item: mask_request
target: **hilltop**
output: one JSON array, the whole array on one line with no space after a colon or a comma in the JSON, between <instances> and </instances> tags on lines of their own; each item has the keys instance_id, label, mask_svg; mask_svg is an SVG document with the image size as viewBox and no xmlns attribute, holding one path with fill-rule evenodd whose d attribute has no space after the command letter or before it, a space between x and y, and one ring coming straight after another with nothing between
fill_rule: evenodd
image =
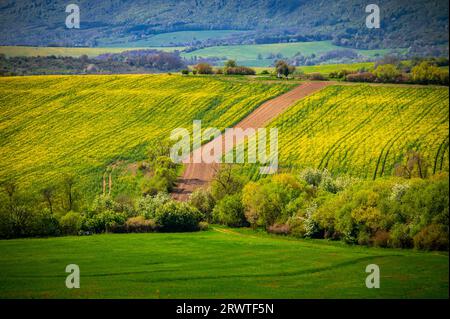
<instances>
[{"instance_id":1,"label":"hilltop","mask_svg":"<svg viewBox=\"0 0 450 319\"><path fill-rule=\"evenodd\" d=\"M361 49L437 46L442 45L448 47L448 1L444 0L426 1L414 0L389 1L385 0L377 1L381 11L381 29L368 30L365 25L367 1L358 0L342 0L337 2L305 0L225 0L215 1L193 0L182 1L174 0L154 1L144 0L96 2L84 0L78 1L81 15L81 30L69 30L65 28L65 7L67 3L61 0L46 1L42 0L30 2L4 1L0 9L0 29L9 31L0 33L0 45L20 45L95 46L108 44L113 45L140 43L145 44L149 41L157 45L240 44L271 43L322 40L333 40L334 44ZM164 33L196 31L177 35L165 38ZM213 32L208 34L200 32Z\"/></svg>"}]
</instances>

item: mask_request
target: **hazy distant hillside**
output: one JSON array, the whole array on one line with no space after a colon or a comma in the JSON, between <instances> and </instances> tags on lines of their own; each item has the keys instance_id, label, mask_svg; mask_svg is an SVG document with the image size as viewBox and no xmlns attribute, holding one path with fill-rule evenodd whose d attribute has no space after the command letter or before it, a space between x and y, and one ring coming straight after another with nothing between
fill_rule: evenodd
<instances>
[{"instance_id":1,"label":"hazy distant hillside","mask_svg":"<svg viewBox=\"0 0 450 319\"><path fill-rule=\"evenodd\" d=\"M0 0L0 43L10 45L83 45L94 46L100 43L123 41L141 41L159 33L190 30L249 30L254 32L237 33L233 35L232 43L264 43L306 40L333 40L335 44L358 48L377 48L440 45L448 45L448 0L425 1L421 0L382 0L376 1L381 10L381 30L368 30L365 25L365 7L371 1L355 0L325 1L321 0L126 0L97 1L81 0L75 2L80 6L81 16L81 29L65 30L65 7L70 1L54 0Z\"/></svg>"}]
</instances>

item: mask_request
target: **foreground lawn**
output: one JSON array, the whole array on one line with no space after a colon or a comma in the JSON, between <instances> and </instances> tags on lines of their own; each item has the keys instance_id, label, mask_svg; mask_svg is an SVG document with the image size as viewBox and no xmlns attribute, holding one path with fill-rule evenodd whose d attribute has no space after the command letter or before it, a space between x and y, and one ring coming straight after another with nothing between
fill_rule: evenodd
<instances>
[{"instance_id":1,"label":"foreground lawn","mask_svg":"<svg viewBox=\"0 0 450 319\"><path fill-rule=\"evenodd\" d=\"M319 240L299 240L272 236L247 230L236 230L225 228L216 228L205 232L169 234L113 234L82 237L68 237L40 239L0 240L0 298L382 298L448 298L448 281L449 261L447 253L426 253L409 250L379 249L351 246ZM69 290L65 286L65 266L72 263L80 265L81 288ZM380 289L366 289L365 284L365 266L373 263L379 265L381 273Z\"/></svg>"}]
</instances>

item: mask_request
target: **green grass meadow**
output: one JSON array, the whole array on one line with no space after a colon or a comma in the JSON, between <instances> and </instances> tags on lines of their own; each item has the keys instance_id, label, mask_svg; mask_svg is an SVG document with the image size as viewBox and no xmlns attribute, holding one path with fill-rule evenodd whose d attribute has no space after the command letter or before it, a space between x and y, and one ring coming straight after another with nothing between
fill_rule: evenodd
<instances>
[{"instance_id":1,"label":"green grass meadow","mask_svg":"<svg viewBox=\"0 0 450 319\"><path fill-rule=\"evenodd\" d=\"M0 298L448 298L448 282L449 264L448 253L430 253L407 250L368 248L321 240L299 240L287 237L275 236L247 229L234 229L215 227L208 231L189 233L110 234L81 237L64 237L45 239L21 239L0 241ZM77 264L80 268L80 289L66 289L65 284L65 267L69 264ZM365 285L366 274L365 269L368 264L377 264L380 268L380 289L368 289Z\"/></svg>"},{"instance_id":2,"label":"green grass meadow","mask_svg":"<svg viewBox=\"0 0 450 319\"><path fill-rule=\"evenodd\" d=\"M131 38L121 38L115 39L113 43L109 38L98 40L100 46L113 47L118 46L141 47L149 47L147 46L156 47L160 46L162 47L175 46L180 43L203 41L211 39L223 39L228 38L236 34L243 34L247 31L227 30L205 30L203 31L198 30L194 31L181 31L156 34L145 39L136 40Z\"/></svg>"},{"instance_id":3,"label":"green grass meadow","mask_svg":"<svg viewBox=\"0 0 450 319\"><path fill-rule=\"evenodd\" d=\"M251 45L241 45L219 46L209 47L182 54L183 57L190 58L195 56L204 58L213 57L224 57L236 60L239 64L252 67L269 67L275 60L267 56L271 54L282 54L284 58L290 58L299 52L304 55L309 55L314 54L319 55L326 52L334 50L342 50L343 48L332 44L331 41L313 41L311 42L284 43ZM355 50L361 55L369 57L382 56L390 52L390 50ZM258 59L258 55L261 55L261 59Z\"/></svg>"},{"instance_id":4,"label":"green grass meadow","mask_svg":"<svg viewBox=\"0 0 450 319\"><path fill-rule=\"evenodd\" d=\"M8 57L19 56L31 57L38 56L49 56L53 55L58 56L64 56L79 57L83 55L86 55L90 57L95 57L102 54L109 53L118 53L129 50L146 49L154 49L171 52L184 49L184 47L123 47L97 47L93 48L83 47L43 47L21 46L0 46L0 54L3 54Z\"/></svg>"}]
</instances>

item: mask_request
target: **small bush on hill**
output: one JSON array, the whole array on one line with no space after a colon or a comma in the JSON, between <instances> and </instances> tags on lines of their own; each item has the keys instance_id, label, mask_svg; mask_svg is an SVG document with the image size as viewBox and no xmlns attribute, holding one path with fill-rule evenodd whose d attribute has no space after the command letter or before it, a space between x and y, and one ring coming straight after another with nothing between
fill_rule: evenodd
<instances>
[{"instance_id":1,"label":"small bush on hill","mask_svg":"<svg viewBox=\"0 0 450 319\"><path fill-rule=\"evenodd\" d=\"M290 234L291 230L288 224L275 224L273 225L269 226L267 230L270 233L282 235L286 235Z\"/></svg>"},{"instance_id":2,"label":"small bush on hill","mask_svg":"<svg viewBox=\"0 0 450 319\"><path fill-rule=\"evenodd\" d=\"M418 249L427 250L449 250L449 235L448 228L443 225L432 224L427 226L414 236L414 247Z\"/></svg>"},{"instance_id":3,"label":"small bush on hill","mask_svg":"<svg viewBox=\"0 0 450 319\"><path fill-rule=\"evenodd\" d=\"M205 231L209 229L209 225L208 222L202 221L200 221L198 226L200 231Z\"/></svg>"},{"instance_id":4,"label":"small bush on hill","mask_svg":"<svg viewBox=\"0 0 450 319\"><path fill-rule=\"evenodd\" d=\"M211 65L207 63L198 63L194 68L195 72L199 74L214 74L213 69Z\"/></svg>"},{"instance_id":5,"label":"small bush on hill","mask_svg":"<svg viewBox=\"0 0 450 319\"><path fill-rule=\"evenodd\" d=\"M306 75L309 80L316 81L324 81L328 79L322 74L320 73L310 73Z\"/></svg>"},{"instance_id":6,"label":"small bush on hill","mask_svg":"<svg viewBox=\"0 0 450 319\"><path fill-rule=\"evenodd\" d=\"M61 217L60 222L61 229L63 234L70 235L74 235L78 234L79 230L81 229L82 217L80 213L74 212L68 212L67 214Z\"/></svg>"},{"instance_id":7,"label":"small bush on hill","mask_svg":"<svg viewBox=\"0 0 450 319\"><path fill-rule=\"evenodd\" d=\"M228 67L224 69L224 74L229 75L255 75L256 73L254 69L248 67L242 66L238 66L234 67Z\"/></svg>"},{"instance_id":8,"label":"small bush on hill","mask_svg":"<svg viewBox=\"0 0 450 319\"><path fill-rule=\"evenodd\" d=\"M425 61L414 67L411 72L412 74L412 79L415 83L426 84L448 84L448 71L441 71L437 66Z\"/></svg>"},{"instance_id":9,"label":"small bush on hill","mask_svg":"<svg viewBox=\"0 0 450 319\"><path fill-rule=\"evenodd\" d=\"M380 65L375 69L374 74L377 78L378 81L386 83L400 82L401 78L401 71L398 70L397 67L391 64L382 64L384 65Z\"/></svg>"},{"instance_id":10,"label":"small bush on hill","mask_svg":"<svg viewBox=\"0 0 450 319\"><path fill-rule=\"evenodd\" d=\"M198 209L205 217L206 221L211 222L212 220L212 212L214 208L215 204L215 201L212 195L209 191L202 188L198 188L191 194L189 200L189 204Z\"/></svg>"},{"instance_id":11,"label":"small bush on hill","mask_svg":"<svg viewBox=\"0 0 450 319\"><path fill-rule=\"evenodd\" d=\"M171 197L167 193L161 192L153 196L148 195L141 198L138 203L138 213L146 219L151 219L155 218L156 210L159 206L160 207L171 200Z\"/></svg>"},{"instance_id":12,"label":"small bush on hill","mask_svg":"<svg viewBox=\"0 0 450 319\"><path fill-rule=\"evenodd\" d=\"M374 82L376 81L376 77L373 73L369 72L363 72L361 73L355 73L349 74L345 77L346 81L353 82Z\"/></svg>"},{"instance_id":13,"label":"small bush on hill","mask_svg":"<svg viewBox=\"0 0 450 319\"><path fill-rule=\"evenodd\" d=\"M157 208L155 216L155 221L158 229L164 232L179 232L194 231L199 229L199 222L203 219L203 215L195 208L184 202L170 201Z\"/></svg>"},{"instance_id":14,"label":"small bush on hill","mask_svg":"<svg viewBox=\"0 0 450 319\"><path fill-rule=\"evenodd\" d=\"M125 224L126 228L126 231L132 233L140 233L151 232L155 230L156 229L156 225L154 221L145 219L144 216L137 216L128 219Z\"/></svg>"}]
</instances>

